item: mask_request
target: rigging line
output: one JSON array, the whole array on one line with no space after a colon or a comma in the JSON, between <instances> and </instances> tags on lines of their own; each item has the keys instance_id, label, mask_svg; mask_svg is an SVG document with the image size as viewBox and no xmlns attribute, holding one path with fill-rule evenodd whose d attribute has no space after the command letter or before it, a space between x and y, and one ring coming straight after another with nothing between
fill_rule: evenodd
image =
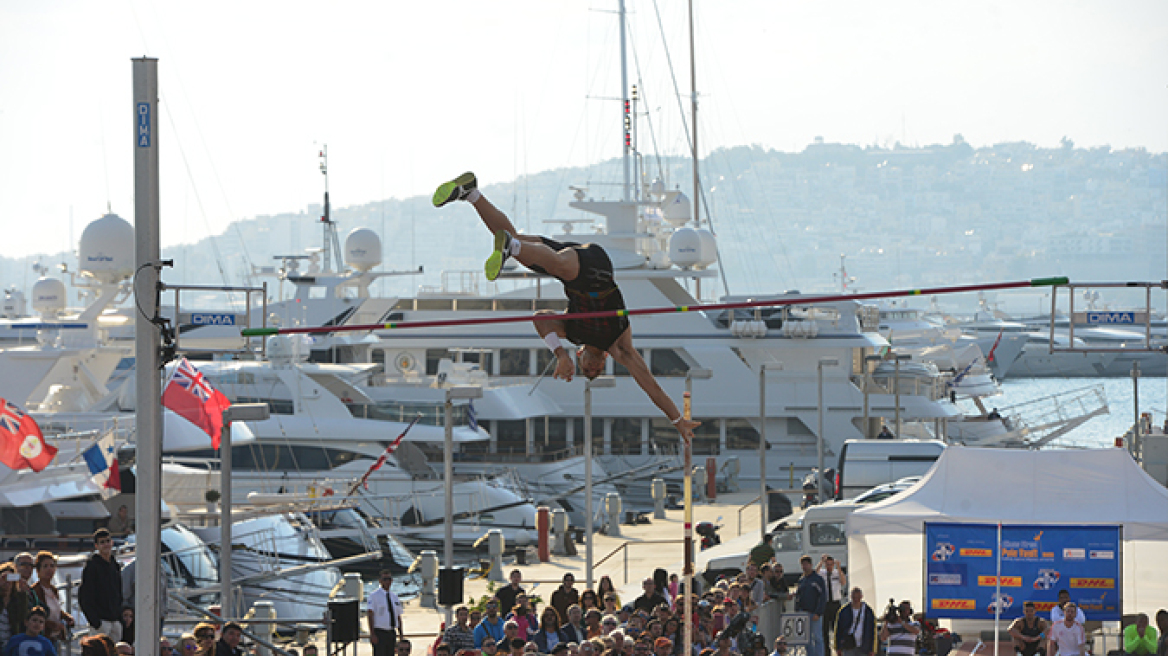
<instances>
[{"instance_id":1,"label":"rigging line","mask_svg":"<svg viewBox=\"0 0 1168 656\"><path fill-rule=\"evenodd\" d=\"M216 265L225 286L231 286L228 277L223 267L221 255L214 236L211 232L206 212L199 192L194 180L187 156L175 124L173 116L166 108L168 103L162 102L159 103L171 126L180 155L203 219L204 224L208 231L208 235L215 257ZM160 92L160 99L165 102L165 97Z\"/></svg>"},{"instance_id":2,"label":"rigging line","mask_svg":"<svg viewBox=\"0 0 1168 656\"><path fill-rule=\"evenodd\" d=\"M664 182L664 169L652 121L651 112L646 109L645 115L648 126L650 139L652 144L653 156L658 168L658 178ZM639 57L639 52L636 46L636 41L630 36L629 41L633 56L634 64L637 74L637 87L639 91L641 100L647 105L644 80L642 76L641 63ZM636 117L635 115L631 118L635 123Z\"/></svg>"},{"instance_id":3,"label":"rigging line","mask_svg":"<svg viewBox=\"0 0 1168 656\"><path fill-rule=\"evenodd\" d=\"M935 294L943 294L1049 286L1069 285L1069 279L1065 277L1048 277L1009 282L888 291L846 295L802 296L777 299L715 304L703 304L555 314L541 314L467 319L391 322L381 324L280 328L271 327L242 329L241 336L248 337L287 334L313 334L391 329L428 328L561 320L576 320L731 309L808 305L840 301L854 301Z\"/></svg>"}]
</instances>

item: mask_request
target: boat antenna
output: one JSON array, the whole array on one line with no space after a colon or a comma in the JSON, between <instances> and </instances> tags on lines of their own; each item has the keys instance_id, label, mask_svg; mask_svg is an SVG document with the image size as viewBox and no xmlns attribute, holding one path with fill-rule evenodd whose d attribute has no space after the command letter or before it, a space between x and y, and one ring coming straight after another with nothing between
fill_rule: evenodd
<instances>
[{"instance_id":1,"label":"boat antenna","mask_svg":"<svg viewBox=\"0 0 1168 656\"><path fill-rule=\"evenodd\" d=\"M323 214L320 219L323 231L323 263L325 271L341 272L341 251L335 222L331 221L331 213L328 180L327 144L324 144L319 154L320 160L320 170L324 177L324 191ZM332 268L331 261L334 257L336 262L336 269Z\"/></svg>"}]
</instances>

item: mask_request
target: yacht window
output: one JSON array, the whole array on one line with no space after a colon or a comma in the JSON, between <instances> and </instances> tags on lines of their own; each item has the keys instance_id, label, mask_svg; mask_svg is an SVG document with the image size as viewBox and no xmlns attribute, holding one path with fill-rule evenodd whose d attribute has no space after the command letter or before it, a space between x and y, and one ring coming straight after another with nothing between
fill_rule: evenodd
<instances>
[{"instance_id":1,"label":"yacht window","mask_svg":"<svg viewBox=\"0 0 1168 656\"><path fill-rule=\"evenodd\" d=\"M252 444L232 447L232 467L241 471L265 471L274 472L328 470L363 456L351 451L324 447L306 446L293 446L273 444ZM206 449L183 454L196 458L215 459L218 455L214 450Z\"/></svg>"},{"instance_id":2,"label":"yacht window","mask_svg":"<svg viewBox=\"0 0 1168 656\"><path fill-rule=\"evenodd\" d=\"M612 359L613 371L613 376L629 376L630 374L628 369L614 359ZM646 350L639 350L637 351L641 354L642 358L646 358Z\"/></svg>"},{"instance_id":3,"label":"yacht window","mask_svg":"<svg viewBox=\"0 0 1168 656\"><path fill-rule=\"evenodd\" d=\"M718 418L695 418L702 423L694 432L693 449L693 455L718 455L720 451L719 445L720 439L719 422ZM677 448L679 437L676 427L667 419L662 417L651 419L650 438L656 449L666 451Z\"/></svg>"},{"instance_id":4,"label":"yacht window","mask_svg":"<svg viewBox=\"0 0 1168 656\"><path fill-rule=\"evenodd\" d=\"M473 298L461 298L456 300L456 309L459 311L490 311L494 308L492 299Z\"/></svg>"},{"instance_id":5,"label":"yacht window","mask_svg":"<svg viewBox=\"0 0 1168 656\"><path fill-rule=\"evenodd\" d=\"M450 299L420 298L416 300L416 309L420 311L424 310L439 311L448 310L453 310L454 300Z\"/></svg>"},{"instance_id":6,"label":"yacht window","mask_svg":"<svg viewBox=\"0 0 1168 656\"><path fill-rule=\"evenodd\" d=\"M495 300L495 305L497 310L506 311L531 311L534 299L526 298L500 298Z\"/></svg>"},{"instance_id":7,"label":"yacht window","mask_svg":"<svg viewBox=\"0 0 1168 656\"><path fill-rule=\"evenodd\" d=\"M614 418L612 422L611 437L611 454L616 455L641 455L642 419L638 418Z\"/></svg>"},{"instance_id":8,"label":"yacht window","mask_svg":"<svg viewBox=\"0 0 1168 656\"><path fill-rule=\"evenodd\" d=\"M810 541L812 546L839 545L845 544L845 525L841 522L815 523L810 525Z\"/></svg>"},{"instance_id":9,"label":"yacht window","mask_svg":"<svg viewBox=\"0 0 1168 656\"><path fill-rule=\"evenodd\" d=\"M689 369L689 365L683 360L676 350L670 349L652 349L650 352L650 366L652 373L656 376L685 376Z\"/></svg>"},{"instance_id":10,"label":"yacht window","mask_svg":"<svg viewBox=\"0 0 1168 656\"><path fill-rule=\"evenodd\" d=\"M391 309L396 310L414 310L414 299L408 298L404 299L399 299L394 305Z\"/></svg>"},{"instance_id":11,"label":"yacht window","mask_svg":"<svg viewBox=\"0 0 1168 656\"><path fill-rule=\"evenodd\" d=\"M236 396L232 400L233 403L264 403L268 405L271 414L290 415L295 414L294 409L294 402L289 400L241 396Z\"/></svg>"},{"instance_id":12,"label":"yacht window","mask_svg":"<svg viewBox=\"0 0 1168 656\"><path fill-rule=\"evenodd\" d=\"M603 455L603 448L604 420L594 416L592 420L592 431L593 455ZM573 418L574 443L582 450L585 442L584 422L582 418Z\"/></svg>"},{"instance_id":13,"label":"yacht window","mask_svg":"<svg viewBox=\"0 0 1168 656\"><path fill-rule=\"evenodd\" d=\"M385 349L374 349L371 353L371 362L380 365L384 368L385 362Z\"/></svg>"},{"instance_id":14,"label":"yacht window","mask_svg":"<svg viewBox=\"0 0 1168 656\"><path fill-rule=\"evenodd\" d=\"M565 450L567 443L566 436L567 418L539 417L531 418L533 436L536 452L553 453Z\"/></svg>"},{"instance_id":15,"label":"yacht window","mask_svg":"<svg viewBox=\"0 0 1168 656\"><path fill-rule=\"evenodd\" d=\"M475 351L461 352L461 361L465 363L474 363L479 365L479 369L490 374L492 370L492 365L493 353L489 352ZM452 354L452 358L458 362L458 354Z\"/></svg>"},{"instance_id":16,"label":"yacht window","mask_svg":"<svg viewBox=\"0 0 1168 656\"><path fill-rule=\"evenodd\" d=\"M759 434L757 429L748 419L726 419L727 446L728 450L748 450L757 451L759 446Z\"/></svg>"},{"instance_id":17,"label":"yacht window","mask_svg":"<svg viewBox=\"0 0 1168 656\"><path fill-rule=\"evenodd\" d=\"M426 375L436 375L438 371L439 362L444 359L454 359L452 354L446 349L426 349Z\"/></svg>"},{"instance_id":18,"label":"yacht window","mask_svg":"<svg viewBox=\"0 0 1168 656\"><path fill-rule=\"evenodd\" d=\"M566 311L568 306L568 303L566 299L558 298L545 298L541 299L536 299L534 305L534 310L543 310Z\"/></svg>"},{"instance_id":19,"label":"yacht window","mask_svg":"<svg viewBox=\"0 0 1168 656\"><path fill-rule=\"evenodd\" d=\"M494 422L494 434L496 441L496 452L500 454L526 454L526 420L514 420L504 421L500 420Z\"/></svg>"},{"instance_id":20,"label":"yacht window","mask_svg":"<svg viewBox=\"0 0 1168 656\"><path fill-rule=\"evenodd\" d=\"M530 375L531 349L500 349L499 355L500 359L500 369L499 374L503 376L526 376Z\"/></svg>"},{"instance_id":21,"label":"yacht window","mask_svg":"<svg viewBox=\"0 0 1168 656\"><path fill-rule=\"evenodd\" d=\"M327 288L323 286L314 286L309 288L309 299L323 299L327 297Z\"/></svg>"},{"instance_id":22,"label":"yacht window","mask_svg":"<svg viewBox=\"0 0 1168 656\"><path fill-rule=\"evenodd\" d=\"M537 375L545 372L550 377L554 369L555 356L551 351L545 348L538 348L536 351L536 369Z\"/></svg>"}]
</instances>

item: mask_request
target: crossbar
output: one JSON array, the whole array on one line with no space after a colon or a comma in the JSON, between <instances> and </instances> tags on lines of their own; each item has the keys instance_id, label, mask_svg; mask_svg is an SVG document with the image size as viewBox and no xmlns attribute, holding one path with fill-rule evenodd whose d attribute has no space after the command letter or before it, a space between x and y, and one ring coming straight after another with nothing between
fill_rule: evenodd
<instances>
[{"instance_id":1,"label":"crossbar","mask_svg":"<svg viewBox=\"0 0 1168 656\"><path fill-rule=\"evenodd\" d=\"M554 313L516 316L420 321L391 322L376 324L278 328L274 327L250 328L242 330L243 337L291 334L314 334L392 329L428 328L559 320L575 320L732 309L805 305L846 300L866 300L909 296L945 294L1008 289L1067 285L1070 281L1065 277L1051 277L1012 282L902 290L844 295L806 296L728 303L613 310L571 313Z\"/></svg>"}]
</instances>

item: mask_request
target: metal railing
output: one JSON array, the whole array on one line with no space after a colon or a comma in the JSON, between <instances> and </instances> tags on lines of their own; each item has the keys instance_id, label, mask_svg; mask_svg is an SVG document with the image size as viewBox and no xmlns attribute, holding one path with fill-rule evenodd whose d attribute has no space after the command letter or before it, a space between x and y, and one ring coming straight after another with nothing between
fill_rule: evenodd
<instances>
[{"instance_id":1,"label":"metal railing","mask_svg":"<svg viewBox=\"0 0 1168 656\"><path fill-rule=\"evenodd\" d=\"M670 540L659 540L627 541L594 563L593 568L594 572L603 564L618 553L623 552L623 571L624 585L629 584L628 548L631 546L650 545L665 544L682 544L685 540L677 539Z\"/></svg>"},{"instance_id":2,"label":"metal railing","mask_svg":"<svg viewBox=\"0 0 1168 656\"><path fill-rule=\"evenodd\" d=\"M742 535L743 526L742 519L742 514L744 510L756 508L761 499L761 495L756 495L748 502L744 504L737 509L737 531L736 535ZM794 497L792 500L792 508L797 507L799 498L804 492L800 489L791 488L787 489L768 490L768 495L783 494ZM769 522L779 518L769 518L769 512L768 516Z\"/></svg>"}]
</instances>

